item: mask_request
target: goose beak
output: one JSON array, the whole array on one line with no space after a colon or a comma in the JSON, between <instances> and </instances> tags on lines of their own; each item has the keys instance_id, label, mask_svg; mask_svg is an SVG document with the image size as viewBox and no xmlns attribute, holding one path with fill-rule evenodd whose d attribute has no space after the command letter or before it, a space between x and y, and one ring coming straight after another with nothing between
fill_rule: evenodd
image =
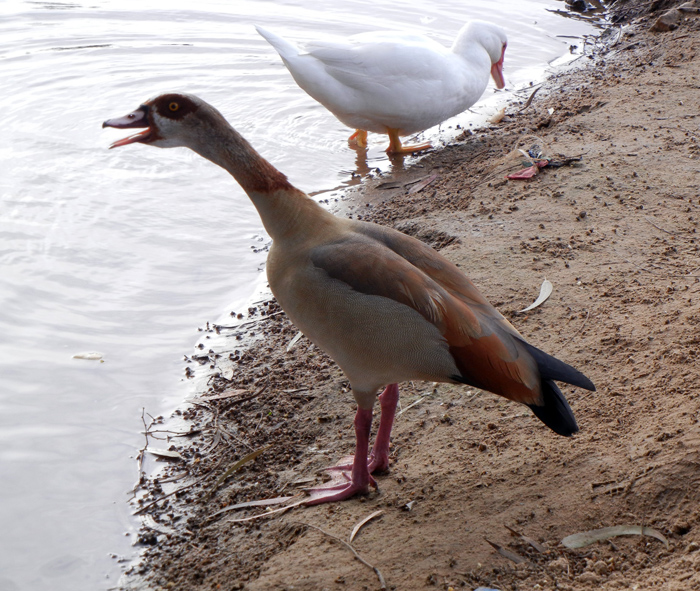
<instances>
[{"instance_id":1,"label":"goose beak","mask_svg":"<svg viewBox=\"0 0 700 591\"><path fill-rule=\"evenodd\" d=\"M505 82L503 74L503 67L506 45L504 44L501 57L499 61L493 64L491 68L491 74L497 88L502 90L505 86Z\"/></svg>"},{"instance_id":2,"label":"goose beak","mask_svg":"<svg viewBox=\"0 0 700 591\"><path fill-rule=\"evenodd\" d=\"M142 104L138 109L127 115L122 117L110 119L101 124L103 128L110 127L119 129L136 128L145 128L144 130L131 136L116 141L110 145L110 149L117 147L139 142L143 143L147 143L152 134L148 119L148 107Z\"/></svg>"}]
</instances>

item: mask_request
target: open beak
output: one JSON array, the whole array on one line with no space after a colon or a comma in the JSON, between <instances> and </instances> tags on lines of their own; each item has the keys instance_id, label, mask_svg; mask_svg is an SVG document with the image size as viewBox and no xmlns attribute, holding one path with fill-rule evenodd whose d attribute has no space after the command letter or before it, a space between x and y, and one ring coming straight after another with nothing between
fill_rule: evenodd
<instances>
[{"instance_id":1,"label":"open beak","mask_svg":"<svg viewBox=\"0 0 700 591\"><path fill-rule=\"evenodd\" d=\"M498 89L502 89L505 87L505 83L503 73L503 65L506 46L504 44L501 57L499 61L492 65L491 70L491 74L494 80L495 84Z\"/></svg>"},{"instance_id":2,"label":"open beak","mask_svg":"<svg viewBox=\"0 0 700 591\"><path fill-rule=\"evenodd\" d=\"M116 141L110 145L110 149L113 148L139 142L146 143L150 138L152 133L149 126L148 115L148 106L142 104L138 109L127 115L122 117L107 120L102 124L102 128L109 127L120 129L137 128L145 128L144 130L131 136Z\"/></svg>"}]
</instances>

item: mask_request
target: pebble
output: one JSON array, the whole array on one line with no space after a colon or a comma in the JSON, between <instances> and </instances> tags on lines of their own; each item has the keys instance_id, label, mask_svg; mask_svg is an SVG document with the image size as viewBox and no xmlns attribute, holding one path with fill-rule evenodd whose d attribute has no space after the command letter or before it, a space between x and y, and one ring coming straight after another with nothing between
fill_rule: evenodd
<instances>
[{"instance_id":1,"label":"pebble","mask_svg":"<svg viewBox=\"0 0 700 591\"><path fill-rule=\"evenodd\" d=\"M580 582L587 583L600 583L601 577L595 573L588 571L590 572L584 572L576 579Z\"/></svg>"},{"instance_id":2,"label":"pebble","mask_svg":"<svg viewBox=\"0 0 700 591\"><path fill-rule=\"evenodd\" d=\"M563 556L559 558L550 562L548 565L549 568L555 571L562 572L567 572L569 565L568 560Z\"/></svg>"},{"instance_id":3,"label":"pebble","mask_svg":"<svg viewBox=\"0 0 700 591\"><path fill-rule=\"evenodd\" d=\"M603 575L608 573L609 572L609 568L607 563L602 560L599 560L593 564L593 570L599 575Z\"/></svg>"}]
</instances>

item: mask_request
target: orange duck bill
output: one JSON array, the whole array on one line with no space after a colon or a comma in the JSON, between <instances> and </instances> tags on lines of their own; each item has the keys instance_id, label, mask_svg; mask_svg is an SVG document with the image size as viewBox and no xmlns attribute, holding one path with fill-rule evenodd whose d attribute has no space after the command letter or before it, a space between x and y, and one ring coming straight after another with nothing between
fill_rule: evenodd
<instances>
[{"instance_id":1,"label":"orange duck bill","mask_svg":"<svg viewBox=\"0 0 700 591\"><path fill-rule=\"evenodd\" d=\"M144 130L131 136L116 141L110 145L110 149L117 147L139 142L142 143L148 143L152 138L152 132L150 126L148 114L148 106L142 104L138 109L125 116L107 120L102 125L103 128L110 127L119 129L140 128L145 128Z\"/></svg>"}]
</instances>

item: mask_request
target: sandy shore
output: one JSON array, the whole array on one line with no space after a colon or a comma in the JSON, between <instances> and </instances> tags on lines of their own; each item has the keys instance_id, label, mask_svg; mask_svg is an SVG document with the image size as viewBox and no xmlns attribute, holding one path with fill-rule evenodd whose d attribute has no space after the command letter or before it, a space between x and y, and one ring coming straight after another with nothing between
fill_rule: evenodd
<instances>
[{"instance_id":1,"label":"sandy shore","mask_svg":"<svg viewBox=\"0 0 700 591\"><path fill-rule=\"evenodd\" d=\"M141 564L132 568L124 588L167 589L334 590L379 589L380 577L332 535L346 541L354 526L372 513L383 511L363 528L351 546L380 572L389 590L472 589L481 585L498 589L628 589L683 590L700 588L700 335L700 236L696 235L700 216L700 60L700 22L687 12L673 31L649 31L660 12L642 14L648 3L618 3L617 13L634 19L599 42L596 51L550 79L529 103L511 104L503 121L425 156L405 172L365 182L349 207L349 215L392 226L425 240L463 268L482 292L533 344L581 369L598 385L595 393L565 387L582 432L568 440L547 431L526 408L471 388L420 383L402 386L402 410L395 427L390 471L378 478L380 492L339 504L267 514L266 507L231 508L250 501L302 494L302 488L323 479L322 469L353 450L353 401L346 381L333 362L303 338L287 351L296 331L272 300L242 311L238 330L210 327L213 345L190 363L212 367L208 390L182 414L193 435L168 442L184 458L167 471L180 479L145 480L139 505L146 520L140 539L146 546ZM630 535L576 549L565 548L560 541L571 534L605 526L650 526L664 538ZM505 176L529 166L513 150L533 148L551 163L528 180L507 180ZM535 299L545 277L555 289L545 304L527 313L517 313ZM232 472L239 461L257 450L261 453Z\"/></svg>"}]
</instances>

